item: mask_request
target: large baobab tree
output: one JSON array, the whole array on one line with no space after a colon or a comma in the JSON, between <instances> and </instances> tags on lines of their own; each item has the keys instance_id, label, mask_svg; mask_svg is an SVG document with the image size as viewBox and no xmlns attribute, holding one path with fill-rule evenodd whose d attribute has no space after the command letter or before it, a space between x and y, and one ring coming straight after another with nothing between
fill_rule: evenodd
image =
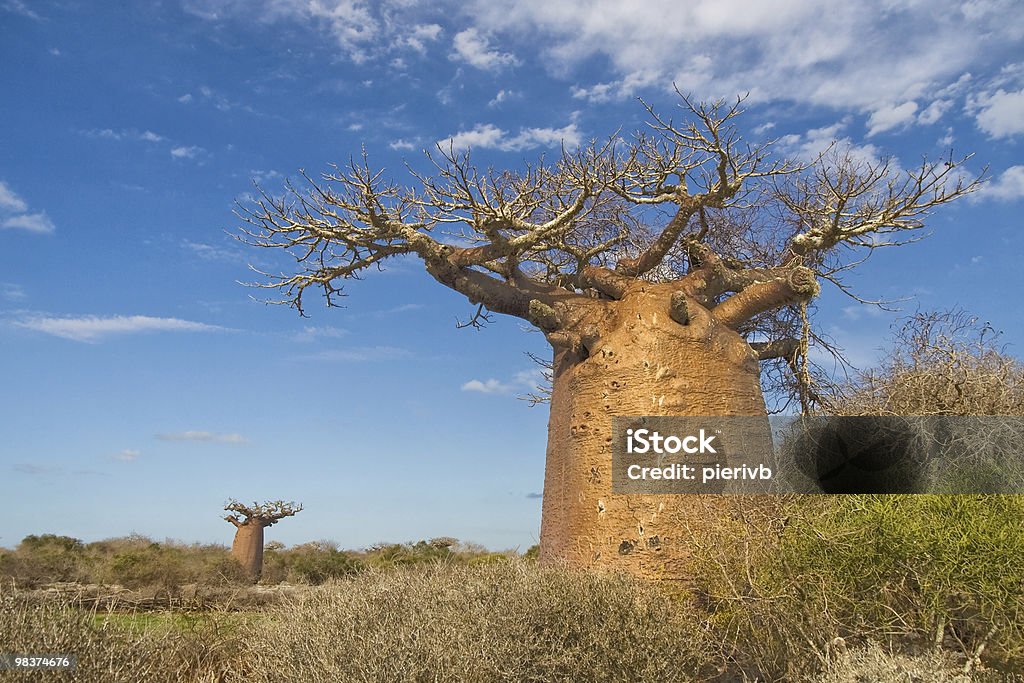
<instances>
[{"instance_id":1,"label":"large baobab tree","mask_svg":"<svg viewBox=\"0 0 1024 683\"><path fill-rule=\"evenodd\" d=\"M616 567L644 575L678 576L688 552L683 525L708 504L696 496L612 495L610 478L611 417L625 415L765 415L760 379L764 365L774 377L784 367L796 378L797 396L809 401L806 348L816 338L805 314L824 280L842 286L842 272L876 248L915 239L929 210L976 189L952 158L902 171L894 161L864 159L833 149L804 165L771 158L771 144L744 144L734 126L742 102L699 104L683 98L684 121L676 122L652 111L649 129L626 140L618 136L515 171L479 170L468 154L441 146L428 157L434 167L429 175L411 171L410 186L396 185L362 158L315 181L304 174L304 188L289 184L283 196L262 195L240 209L243 242L292 254L295 267L260 284L281 291L282 300L301 311L307 290L322 291L331 305L343 282L400 255L417 257L433 280L464 295L477 309L468 324L483 325L491 312L516 316L540 328L553 350L550 416L541 537L541 560Z\"/></svg>"},{"instance_id":2,"label":"large baobab tree","mask_svg":"<svg viewBox=\"0 0 1024 683\"><path fill-rule=\"evenodd\" d=\"M241 564L248 579L256 583L261 577L264 546L264 529L276 523L285 517L292 516L302 510L302 505L281 501L266 502L262 504L255 502L250 506L231 499L224 509L230 513L223 518L237 528L232 547L232 556Z\"/></svg>"}]
</instances>

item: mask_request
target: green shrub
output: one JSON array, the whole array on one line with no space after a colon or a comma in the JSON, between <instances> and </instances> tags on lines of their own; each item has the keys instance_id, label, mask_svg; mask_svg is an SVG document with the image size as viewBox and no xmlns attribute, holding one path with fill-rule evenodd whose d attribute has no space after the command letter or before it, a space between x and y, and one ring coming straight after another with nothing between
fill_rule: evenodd
<instances>
[{"instance_id":1,"label":"green shrub","mask_svg":"<svg viewBox=\"0 0 1024 683\"><path fill-rule=\"evenodd\" d=\"M339 550L331 544L319 543L310 543L290 549L285 557L289 581L293 583L304 583L319 585L330 579L340 578L351 575L360 570L361 562L348 553Z\"/></svg>"},{"instance_id":2,"label":"green shrub","mask_svg":"<svg viewBox=\"0 0 1024 683\"><path fill-rule=\"evenodd\" d=\"M746 509L714 539L707 539L697 548L698 585L717 628L731 635L733 657L751 676L797 678L815 673L826 663L829 644L839 636L855 646L873 640L893 643L909 654L953 648L966 658L982 653L989 664L1007 671L1024 667L1024 590L1019 569L1024 561L1024 499L1013 496L888 496L851 495L794 497L769 507Z\"/></svg>"},{"instance_id":3,"label":"green shrub","mask_svg":"<svg viewBox=\"0 0 1024 683\"><path fill-rule=\"evenodd\" d=\"M48 583L80 581L87 575L83 567L84 548L81 541L70 537L51 534L26 536L19 544L14 553L0 565L5 575L13 579L18 585L33 587Z\"/></svg>"}]
</instances>

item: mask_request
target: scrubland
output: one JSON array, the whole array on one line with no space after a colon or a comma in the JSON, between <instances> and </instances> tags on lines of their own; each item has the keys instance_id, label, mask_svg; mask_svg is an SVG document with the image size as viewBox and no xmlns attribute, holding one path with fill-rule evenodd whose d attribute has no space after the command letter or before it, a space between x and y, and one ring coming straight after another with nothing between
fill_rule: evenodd
<instances>
[{"instance_id":1,"label":"scrubland","mask_svg":"<svg viewBox=\"0 0 1024 683\"><path fill-rule=\"evenodd\" d=\"M713 534L693 535L693 579L682 583L644 583L628 577L537 565L534 553L492 553L444 539L346 552L329 543L267 547L265 575L257 587L244 584L225 547L156 543L138 536L86 544L62 536L32 536L0 556L0 652L77 654L76 672L3 675L17 680L134 681L814 681L1019 681L1024 670L1024 500L1015 496L809 496L789 498L737 499Z\"/></svg>"}]
</instances>

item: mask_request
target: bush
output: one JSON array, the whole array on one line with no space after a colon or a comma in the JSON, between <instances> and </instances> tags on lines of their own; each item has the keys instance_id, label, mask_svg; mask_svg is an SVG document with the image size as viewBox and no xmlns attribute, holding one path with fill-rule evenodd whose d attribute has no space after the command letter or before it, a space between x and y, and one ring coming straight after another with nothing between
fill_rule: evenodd
<instances>
[{"instance_id":1,"label":"bush","mask_svg":"<svg viewBox=\"0 0 1024 683\"><path fill-rule=\"evenodd\" d=\"M961 311L919 313L906 319L894 335L893 350L877 368L858 373L851 381L836 386L824 397L826 413L838 415L995 415L1024 416L1024 366L1016 359L1005 354L996 342L998 336L990 326Z\"/></svg>"},{"instance_id":2,"label":"bush","mask_svg":"<svg viewBox=\"0 0 1024 683\"><path fill-rule=\"evenodd\" d=\"M659 587L623 577L541 568L517 560L471 567L448 563L370 572L308 590L299 601L271 611L263 622L244 631L246 669L238 680L381 681L678 681L706 680L722 660L714 656L714 643L690 610L673 602Z\"/></svg>"},{"instance_id":3,"label":"bush","mask_svg":"<svg viewBox=\"0 0 1024 683\"><path fill-rule=\"evenodd\" d=\"M226 670L234 666L237 643L214 617L210 623L191 630L139 628L117 628L101 613L50 600L40 602L31 600L25 595L0 587L0 632L5 653L75 654L78 668L74 671L18 674L4 671L4 681L64 680L79 683L133 683L137 681L182 682L221 680Z\"/></svg>"},{"instance_id":4,"label":"bush","mask_svg":"<svg viewBox=\"0 0 1024 683\"><path fill-rule=\"evenodd\" d=\"M1024 499L1014 496L800 496L754 506L737 502L738 513L717 538L704 539L696 550L698 589L721 632L733 634L732 657L751 677L797 679L815 674L827 663L830 644L837 637L857 647L873 640L889 642L910 655L954 649L964 661L982 656L989 665L1005 670L1024 669L1024 590L1019 569L1024 559Z\"/></svg>"},{"instance_id":5,"label":"bush","mask_svg":"<svg viewBox=\"0 0 1024 683\"><path fill-rule=\"evenodd\" d=\"M319 543L310 543L292 548L286 555L287 575L291 583L303 583L318 585L326 581L351 575L360 570L362 563L348 553L339 550L331 544Z\"/></svg>"},{"instance_id":6,"label":"bush","mask_svg":"<svg viewBox=\"0 0 1024 683\"><path fill-rule=\"evenodd\" d=\"M44 534L39 536L29 535L22 540L13 554L7 555L0 565L0 569L18 584L28 587L33 587L52 582L69 582L82 580L86 573L83 568L84 546L80 540L66 536Z\"/></svg>"}]
</instances>

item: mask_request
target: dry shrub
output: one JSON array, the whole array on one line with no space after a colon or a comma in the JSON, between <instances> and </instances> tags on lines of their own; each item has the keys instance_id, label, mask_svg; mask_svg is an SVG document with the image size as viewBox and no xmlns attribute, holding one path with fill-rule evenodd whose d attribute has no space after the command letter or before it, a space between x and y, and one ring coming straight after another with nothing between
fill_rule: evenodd
<instances>
[{"instance_id":1,"label":"dry shrub","mask_svg":"<svg viewBox=\"0 0 1024 683\"><path fill-rule=\"evenodd\" d=\"M124 628L104 619L104 613L77 607L65 601L31 599L25 594L0 586L0 630L3 652L26 654L72 654L78 657L75 671L22 673L4 672L4 680L19 681L56 680L80 683L135 683L139 681L194 683L223 680L226 670L233 666L237 642L229 629L224 628L224 619L214 614L193 629Z\"/></svg>"},{"instance_id":2,"label":"dry shrub","mask_svg":"<svg viewBox=\"0 0 1024 683\"><path fill-rule=\"evenodd\" d=\"M470 567L448 564L373 571L306 591L297 602L268 612L267 618L244 635L246 665L238 680L258 682L290 680L315 681L682 681L707 680L720 662L709 634L685 607L674 603L659 587L623 577L543 568L519 560Z\"/></svg>"},{"instance_id":3,"label":"dry shrub","mask_svg":"<svg viewBox=\"0 0 1024 683\"><path fill-rule=\"evenodd\" d=\"M935 652L912 655L890 652L877 643L872 643L866 646L849 651L840 651L825 673L815 679L815 683L860 683L897 681L901 683L1021 683L1024 679L1023 674L1003 674L991 671L967 671L956 658L945 652Z\"/></svg>"},{"instance_id":4,"label":"dry shrub","mask_svg":"<svg viewBox=\"0 0 1024 683\"><path fill-rule=\"evenodd\" d=\"M836 415L997 415L1024 416L1024 366L1016 359L1005 354L997 344L998 335L988 323L982 323L961 311L919 313L906 319L893 340L893 350L878 368L859 373L847 383L834 387L825 401L825 412Z\"/></svg>"}]
</instances>

